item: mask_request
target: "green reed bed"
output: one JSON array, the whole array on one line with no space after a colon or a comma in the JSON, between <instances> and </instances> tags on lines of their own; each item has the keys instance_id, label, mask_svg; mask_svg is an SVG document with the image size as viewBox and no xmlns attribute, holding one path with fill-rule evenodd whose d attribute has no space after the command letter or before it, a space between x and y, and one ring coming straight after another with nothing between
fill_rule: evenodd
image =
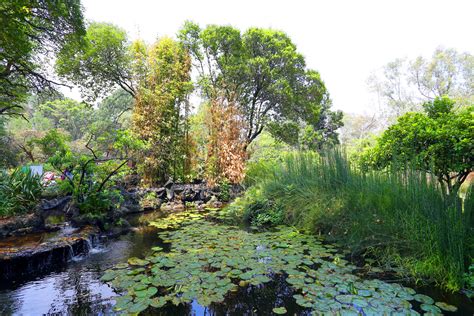
<instances>
[{"instance_id":1,"label":"green reed bed","mask_svg":"<svg viewBox=\"0 0 474 316\"><path fill-rule=\"evenodd\" d=\"M244 196L229 207L228 211L256 225L274 225L283 223L296 226L316 234L326 234L329 239L349 247L353 253L375 256L381 264L400 267L405 272L416 278L431 279L451 290L458 290L463 284L463 275L473 258L474 202L472 185L467 191L464 201L457 197L448 197L442 194L434 177L412 170L400 172L363 172L351 165L343 153L335 151L322 156L306 153L296 153L288 155L272 167L268 167L268 162L263 166L266 176L256 163L249 169L248 182L252 184Z\"/></svg>"}]
</instances>

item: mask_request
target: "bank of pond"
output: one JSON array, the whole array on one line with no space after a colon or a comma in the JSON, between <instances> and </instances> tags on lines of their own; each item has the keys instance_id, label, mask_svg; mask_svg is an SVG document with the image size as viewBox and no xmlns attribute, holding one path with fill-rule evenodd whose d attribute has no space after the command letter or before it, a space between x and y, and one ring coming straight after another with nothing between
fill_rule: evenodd
<instances>
[{"instance_id":1,"label":"bank of pond","mask_svg":"<svg viewBox=\"0 0 474 316\"><path fill-rule=\"evenodd\" d=\"M94 236L83 250L69 254L65 264L56 266L50 271L45 270L2 283L0 294L1 315L68 314L132 314L157 315L256 315L286 314L290 315L337 314L379 315L384 314L437 314L468 315L474 313L472 302L466 296L444 292L428 287L416 287L411 284L389 280L391 274L370 266L367 262L350 262L345 250L327 243L323 238L305 234L292 227L280 226L267 230L256 230L252 227L225 225L225 213L215 209L163 213L159 210L127 218L134 228L131 232L116 238L101 238L100 233L88 232L88 236ZM74 239L79 231L66 229L55 234ZM26 250L36 236L22 241ZM58 238L49 235L42 238ZM0 247L8 247L5 242Z\"/></svg>"}]
</instances>

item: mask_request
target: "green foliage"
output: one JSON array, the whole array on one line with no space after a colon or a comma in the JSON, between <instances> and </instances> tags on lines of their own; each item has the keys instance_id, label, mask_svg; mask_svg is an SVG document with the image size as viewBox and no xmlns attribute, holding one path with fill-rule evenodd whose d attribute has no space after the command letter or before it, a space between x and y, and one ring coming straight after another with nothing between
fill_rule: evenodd
<instances>
[{"instance_id":1,"label":"green foliage","mask_svg":"<svg viewBox=\"0 0 474 316\"><path fill-rule=\"evenodd\" d=\"M266 226L274 226L279 225L284 223L284 215L285 217L284 209L276 201L269 199L262 195L261 191L255 188L250 188L246 193L246 200L249 201L245 205L243 209L243 220L252 225L261 227Z\"/></svg>"},{"instance_id":2,"label":"green foliage","mask_svg":"<svg viewBox=\"0 0 474 316\"><path fill-rule=\"evenodd\" d=\"M47 58L52 56L67 42L77 42L79 37L84 33L82 10L79 0L5 0L0 2L0 48L0 107L0 115L11 115L20 114L24 102L31 91L38 91L51 88L56 84L48 78L47 67Z\"/></svg>"},{"instance_id":3,"label":"green foliage","mask_svg":"<svg viewBox=\"0 0 474 316\"><path fill-rule=\"evenodd\" d=\"M117 207L121 203L121 199L120 195L117 191L112 189L113 180L117 177L127 160L113 159L102 159L85 155L74 153L68 150L63 152L57 151L48 161L55 169L63 174L64 178L59 184L63 194L72 194L74 200L83 214L89 215L91 219L101 217L113 207Z\"/></svg>"},{"instance_id":4,"label":"green foliage","mask_svg":"<svg viewBox=\"0 0 474 316\"><path fill-rule=\"evenodd\" d=\"M471 293L471 297L474 296L474 263L472 263L469 267L467 273L465 273L464 278L464 282L465 280L466 287Z\"/></svg>"},{"instance_id":5,"label":"green foliage","mask_svg":"<svg viewBox=\"0 0 474 316\"><path fill-rule=\"evenodd\" d=\"M385 131L378 140L376 145L368 150L362 155L361 160L363 165L378 169L382 169L388 166L401 167L408 163L419 170L427 171L433 174L447 187L447 191L456 193L460 186L465 180L470 172L474 170L474 107L472 106L453 111L454 102L446 96L424 104L427 114L419 113L408 113L400 117L397 122Z\"/></svg>"},{"instance_id":6,"label":"green foliage","mask_svg":"<svg viewBox=\"0 0 474 316\"><path fill-rule=\"evenodd\" d=\"M82 138L87 133L94 118L93 112L95 111L91 107L84 103L80 103L71 99L57 99L59 100L50 101L42 104L36 109L37 113L51 122L52 128L59 128L64 130L70 135L72 140L76 140Z\"/></svg>"},{"instance_id":7,"label":"green foliage","mask_svg":"<svg viewBox=\"0 0 474 316\"><path fill-rule=\"evenodd\" d=\"M46 133L43 137L35 140L34 141L39 147L42 152L46 157L50 157L56 154L57 151L64 155L70 149L66 143L68 139L66 135L63 134L56 129L52 129Z\"/></svg>"},{"instance_id":8,"label":"green foliage","mask_svg":"<svg viewBox=\"0 0 474 316\"><path fill-rule=\"evenodd\" d=\"M229 182L227 181L223 181L218 184L219 193L218 196L219 201L225 202L229 202L231 198L231 186Z\"/></svg>"},{"instance_id":9,"label":"green foliage","mask_svg":"<svg viewBox=\"0 0 474 316\"><path fill-rule=\"evenodd\" d=\"M91 192L85 196L84 200L79 204L79 209L81 213L88 215L90 219L96 218L99 219L103 218L104 213L112 209L120 206L121 202L123 202L123 198L118 190L110 190L106 189L106 190Z\"/></svg>"},{"instance_id":10,"label":"green foliage","mask_svg":"<svg viewBox=\"0 0 474 316\"><path fill-rule=\"evenodd\" d=\"M239 110L243 114L245 136L248 143L252 142L271 121L277 125L286 122L293 122L286 125L285 131L273 129L281 136L290 131L292 124L311 126L320 137L319 139L313 138L310 143L315 147L319 147L322 141L337 142L336 129L341 126L342 113L331 112L329 95L319 74L315 71L306 69L304 57L298 52L295 45L285 33L271 29L251 28L242 34L239 30L229 26L210 25L203 29L193 22L186 22L180 31L178 37L197 62L198 84L203 95L210 100L216 99L223 90L226 98L231 99L235 95Z\"/></svg>"},{"instance_id":11,"label":"green foliage","mask_svg":"<svg viewBox=\"0 0 474 316\"><path fill-rule=\"evenodd\" d=\"M5 216L21 214L31 212L35 209L36 205L40 198L42 191L41 181L39 176L33 176L28 167L26 170L16 169L10 174L4 171L0 172L0 216Z\"/></svg>"},{"instance_id":12,"label":"green foliage","mask_svg":"<svg viewBox=\"0 0 474 316\"><path fill-rule=\"evenodd\" d=\"M12 142L11 138L8 132L5 127L5 119L0 117L0 169L5 168L16 166L18 162L17 159L18 154L18 150L14 146Z\"/></svg>"},{"instance_id":13,"label":"green foliage","mask_svg":"<svg viewBox=\"0 0 474 316\"><path fill-rule=\"evenodd\" d=\"M189 111L187 98L192 89L192 85L190 76L191 60L186 50L177 42L169 38L162 38L146 50L145 66L147 70L144 79L139 81L139 87L138 98L134 108L133 117L134 133L147 144L147 152L140 161L143 174L143 179L146 185L154 184L166 181L170 176L176 179L183 179L187 172L185 167L188 154L187 130L188 126L187 118Z\"/></svg>"},{"instance_id":14,"label":"green foliage","mask_svg":"<svg viewBox=\"0 0 474 316\"><path fill-rule=\"evenodd\" d=\"M56 63L56 69L59 74L74 83L80 86L83 96L92 101L111 91L119 86L133 97L136 92L132 72L132 58L126 32L113 24L92 22L88 27L87 31L80 43L75 42L71 42L64 46L59 53Z\"/></svg>"},{"instance_id":15,"label":"green foliage","mask_svg":"<svg viewBox=\"0 0 474 316\"><path fill-rule=\"evenodd\" d=\"M281 214L285 223L298 226L316 234L323 233L327 234L328 238L350 247L354 253L369 253L383 259L385 263L401 266L413 275L432 278L450 289L458 289L462 284L462 275L465 270L464 261L474 255L472 245L473 219L472 197L468 194L463 205L458 198L443 196L435 180L423 173L407 170L397 173L383 173L377 172L363 173L351 166L344 155L336 152L319 155L301 153L287 156L264 177L258 177L253 187L241 198L228 208L236 215L254 222L255 215L267 214L270 219Z\"/></svg>"}]
</instances>

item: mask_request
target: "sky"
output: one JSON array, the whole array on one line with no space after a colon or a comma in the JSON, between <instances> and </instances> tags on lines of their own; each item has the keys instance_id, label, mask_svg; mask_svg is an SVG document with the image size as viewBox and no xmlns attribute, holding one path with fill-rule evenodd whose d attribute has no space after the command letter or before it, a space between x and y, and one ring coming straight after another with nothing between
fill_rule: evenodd
<instances>
[{"instance_id":1,"label":"sky","mask_svg":"<svg viewBox=\"0 0 474 316\"><path fill-rule=\"evenodd\" d=\"M203 27L208 24L218 24L231 25L243 30L254 26L281 30L287 33L297 46L299 51L305 56L308 67L319 71L331 95L334 108L353 113L373 113L376 109L374 96L370 94L366 82L370 74L392 60L405 57L412 59L420 55L429 57L437 47L453 48L461 52L474 53L474 42L472 16L474 9L474 0L429 1L421 0L324 0L293 0L289 1L271 0L240 0L236 1L212 0L177 0L173 1L145 0L82 0L87 21L110 22L126 30L131 40L141 38L150 43L160 36L174 36L186 20L192 20Z\"/></svg>"}]
</instances>

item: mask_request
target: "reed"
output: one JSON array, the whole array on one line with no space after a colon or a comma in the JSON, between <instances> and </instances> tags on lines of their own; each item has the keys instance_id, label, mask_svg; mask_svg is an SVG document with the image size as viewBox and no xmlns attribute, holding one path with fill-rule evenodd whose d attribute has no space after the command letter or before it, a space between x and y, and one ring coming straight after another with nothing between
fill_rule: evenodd
<instances>
[{"instance_id":1,"label":"reed","mask_svg":"<svg viewBox=\"0 0 474 316\"><path fill-rule=\"evenodd\" d=\"M364 172L351 165L344 152L335 150L319 155L312 153L295 153L286 155L278 165L271 168L266 163L260 171L257 163L253 166L249 176L256 175L251 182L253 187L237 204L241 208L244 218L250 221L260 218L270 219L264 223L295 225L315 234L324 234L331 240L346 246L355 254L373 256L386 265L395 265L416 278L432 279L448 289L457 290L463 285L462 276L473 257L474 206L473 189L468 189L464 201L457 197L448 197L443 195L435 178L424 173L407 168L402 171ZM261 219L254 224L262 224Z\"/></svg>"}]
</instances>

